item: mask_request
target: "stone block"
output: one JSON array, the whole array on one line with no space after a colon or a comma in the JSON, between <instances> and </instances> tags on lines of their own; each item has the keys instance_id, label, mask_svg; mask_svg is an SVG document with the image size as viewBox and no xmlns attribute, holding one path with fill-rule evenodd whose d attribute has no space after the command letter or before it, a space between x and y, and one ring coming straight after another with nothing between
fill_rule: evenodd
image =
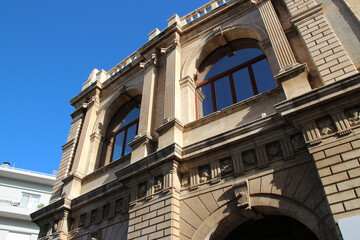
<instances>
[{"instance_id":1,"label":"stone block","mask_svg":"<svg viewBox=\"0 0 360 240\"><path fill-rule=\"evenodd\" d=\"M318 169L319 169L333 165L337 163L338 163L342 162L340 156L338 155L331 157L318 161L316 161L316 165Z\"/></svg>"},{"instance_id":2,"label":"stone block","mask_svg":"<svg viewBox=\"0 0 360 240\"><path fill-rule=\"evenodd\" d=\"M151 205L150 206L150 211L153 211L158 209L164 207L165 204L164 201L161 201L155 204Z\"/></svg>"},{"instance_id":3,"label":"stone block","mask_svg":"<svg viewBox=\"0 0 360 240\"><path fill-rule=\"evenodd\" d=\"M167 206L157 210L157 214L158 216L163 214L171 212L171 205L169 206Z\"/></svg>"},{"instance_id":4,"label":"stone block","mask_svg":"<svg viewBox=\"0 0 360 240\"><path fill-rule=\"evenodd\" d=\"M141 235L141 231L138 231L130 233L129 232L128 237L129 239L133 239L139 237Z\"/></svg>"},{"instance_id":5,"label":"stone block","mask_svg":"<svg viewBox=\"0 0 360 240\"><path fill-rule=\"evenodd\" d=\"M320 168L319 173L320 177L323 177L328 176L332 174L329 167L321 169Z\"/></svg>"},{"instance_id":6,"label":"stone block","mask_svg":"<svg viewBox=\"0 0 360 240\"><path fill-rule=\"evenodd\" d=\"M360 178L354 178L356 179L352 179L339 183L337 183L338 190L341 191L350 189L360 187Z\"/></svg>"},{"instance_id":7,"label":"stone block","mask_svg":"<svg viewBox=\"0 0 360 240\"><path fill-rule=\"evenodd\" d=\"M164 215L162 215L160 216L149 220L150 225L154 225L158 223L163 222L165 219Z\"/></svg>"},{"instance_id":8,"label":"stone block","mask_svg":"<svg viewBox=\"0 0 360 240\"><path fill-rule=\"evenodd\" d=\"M328 200L330 204L342 202L356 198L356 196L354 190L350 190L342 192L341 192L334 194L328 196Z\"/></svg>"},{"instance_id":9,"label":"stone block","mask_svg":"<svg viewBox=\"0 0 360 240\"><path fill-rule=\"evenodd\" d=\"M341 173L330 175L332 176L324 177L322 179L323 185L326 186L331 184L340 182L348 179L348 176L346 172L341 172Z\"/></svg>"},{"instance_id":10,"label":"stone block","mask_svg":"<svg viewBox=\"0 0 360 240\"><path fill-rule=\"evenodd\" d=\"M156 225L156 229L157 231L162 230L167 228L172 227L171 221L165 221L167 222L160 223Z\"/></svg>"},{"instance_id":11,"label":"stone block","mask_svg":"<svg viewBox=\"0 0 360 240\"><path fill-rule=\"evenodd\" d=\"M356 169L352 169L348 171L348 173L350 177L351 178L355 178L360 176L360 168L354 168Z\"/></svg>"},{"instance_id":12,"label":"stone block","mask_svg":"<svg viewBox=\"0 0 360 240\"><path fill-rule=\"evenodd\" d=\"M360 198L358 198L356 199L344 202L344 204L346 211L348 211L356 209L360 209Z\"/></svg>"},{"instance_id":13,"label":"stone block","mask_svg":"<svg viewBox=\"0 0 360 240\"><path fill-rule=\"evenodd\" d=\"M357 149L355 150L341 154L343 160L345 161L351 159L360 157L360 149Z\"/></svg>"},{"instance_id":14,"label":"stone block","mask_svg":"<svg viewBox=\"0 0 360 240\"><path fill-rule=\"evenodd\" d=\"M325 158L325 155L323 151L315 153L313 155L314 160L317 161L322 159Z\"/></svg>"},{"instance_id":15,"label":"stone block","mask_svg":"<svg viewBox=\"0 0 360 240\"><path fill-rule=\"evenodd\" d=\"M156 231L156 227L155 226L151 226L149 227L148 227L144 229L141 230L141 234L144 235L146 235L152 233Z\"/></svg>"},{"instance_id":16,"label":"stone block","mask_svg":"<svg viewBox=\"0 0 360 240\"><path fill-rule=\"evenodd\" d=\"M149 221L145 221L141 222L137 224L135 224L135 230L138 230L149 226Z\"/></svg>"},{"instance_id":17,"label":"stone block","mask_svg":"<svg viewBox=\"0 0 360 240\"><path fill-rule=\"evenodd\" d=\"M338 190L336 186L336 184L332 184L334 185L331 185L324 187L325 193L328 195L338 192Z\"/></svg>"},{"instance_id":18,"label":"stone block","mask_svg":"<svg viewBox=\"0 0 360 240\"><path fill-rule=\"evenodd\" d=\"M360 148L360 140L355 140L357 141L352 141L351 144L354 149L359 148Z\"/></svg>"},{"instance_id":19,"label":"stone block","mask_svg":"<svg viewBox=\"0 0 360 240\"><path fill-rule=\"evenodd\" d=\"M350 144L351 143L345 143L347 144L343 144L326 150L325 151L326 156L328 157L339 154L340 153L342 153L352 150L352 148Z\"/></svg>"},{"instance_id":20,"label":"stone block","mask_svg":"<svg viewBox=\"0 0 360 240\"><path fill-rule=\"evenodd\" d=\"M143 215L142 218L143 221L146 220L153 218L157 216L157 211L152 211L154 212L150 212L148 213Z\"/></svg>"},{"instance_id":21,"label":"stone block","mask_svg":"<svg viewBox=\"0 0 360 240\"><path fill-rule=\"evenodd\" d=\"M156 232L149 235L149 240L156 239L160 238L164 236L164 231L156 231Z\"/></svg>"},{"instance_id":22,"label":"stone block","mask_svg":"<svg viewBox=\"0 0 360 240\"><path fill-rule=\"evenodd\" d=\"M141 209L137 211L136 212L136 216L140 216L149 212L149 206L146 207Z\"/></svg>"},{"instance_id":23,"label":"stone block","mask_svg":"<svg viewBox=\"0 0 360 240\"><path fill-rule=\"evenodd\" d=\"M331 169L333 173L337 173L343 171L344 171L355 168L359 167L359 163L357 159L355 159L353 160L348 161L332 166L331 165Z\"/></svg>"},{"instance_id":24,"label":"stone block","mask_svg":"<svg viewBox=\"0 0 360 240\"><path fill-rule=\"evenodd\" d=\"M345 209L342 203L340 203L336 204L330 205L331 210L333 214L335 214L340 213L345 211Z\"/></svg>"}]
</instances>

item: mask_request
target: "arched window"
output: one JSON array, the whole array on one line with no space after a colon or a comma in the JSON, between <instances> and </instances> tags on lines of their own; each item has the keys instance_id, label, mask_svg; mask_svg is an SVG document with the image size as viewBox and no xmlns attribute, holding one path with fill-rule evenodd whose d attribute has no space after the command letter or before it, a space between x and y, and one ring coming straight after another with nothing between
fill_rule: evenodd
<instances>
[{"instance_id":1,"label":"arched window","mask_svg":"<svg viewBox=\"0 0 360 240\"><path fill-rule=\"evenodd\" d=\"M206 74L205 78L196 80L197 118L200 118L209 114L268 90L276 87L267 59L262 50L252 47L235 51L232 56L226 56L217 61ZM219 57L216 55L215 59Z\"/></svg>"},{"instance_id":2,"label":"arched window","mask_svg":"<svg viewBox=\"0 0 360 240\"><path fill-rule=\"evenodd\" d=\"M122 107L114 116L108 126L104 142L103 147L100 163L100 167L106 165L107 163L115 161L132 152L132 148L128 144L133 141L137 133L140 111L138 104L132 103L134 102L129 102Z\"/></svg>"}]
</instances>

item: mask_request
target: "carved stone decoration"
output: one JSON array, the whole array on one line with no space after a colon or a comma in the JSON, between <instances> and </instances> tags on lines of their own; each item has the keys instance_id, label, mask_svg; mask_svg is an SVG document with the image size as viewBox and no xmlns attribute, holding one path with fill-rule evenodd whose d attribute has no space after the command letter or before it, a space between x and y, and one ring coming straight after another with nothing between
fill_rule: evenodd
<instances>
[{"instance_id":1,"label":"carved stone decoration","mask_svg":"<svg viewBox=\"0 0 360 240\"><path fill-rule=\"evenodd\" d=\"M336 132L335 126L330 118L324 118L317 121L317 125L319 129L321 136L325 136Z\"/></svg>"},{"instance_id":2,"label":"carved stone decoration","mask_svg":"<svg viewBox=\"0 0 360 240\"><path fill-rule=\"evenodd\" d=\"M121 212L123 208L123 204L124 202L123 198L119 198L121 199L117 199L115 202L115 213L117 213Z\"/></svg>"},{"instance_id":3,"label":"carved stone decoration","mask_svg":"<svg viewBox=\"0 0 360 240\"><path fill-rule=\"evenodd\" d=\"M160 176L155 177L154 186L154 191L155 193L163 189L163 175L158 175Z\"/></svg>"},{"instance_id":4,"label":"carved stone decoration","mask_svg":"<svg viewBox=\"0 0 360 240\"><path fill-rule=\"evenodd\" d=\"M81 214L79 222L79 227L84 227L85 225L86 217L86 213L82 214Z\"/></svg>"},{"instance_id":5,"label":"carved stone decoration","mask_svg":"<svg viewBox=\"0 0 360 240\"><path fill-rule=\"evenodd\" d=\"M354 126L359 124L360 122L360 109L358 108L354 108L352 109L351 109L347 112L348 120L350 124L350 126Z\"/></svg>"},{"instance_id":6,"label":"carved stone decoration","mask_svg":"<svg viewBox=\"0 0 360 240\"><path fill-rule=\"evenodd\" d=\"M57 220L55 220L53 224L52 231L52 233L54 233L58 231L58 227L59 221Z\"/></svg>"},{"instance_id":7,"label":"carved stone decoration","mask_svg":"<svg viewBox=\"0 0 360 240\"><path fill-rule=\"evenodd\" d=\"M103 206L102 219L106 218L110 216L110 204L108 204L110 203L106 204Z\"/></svg>"},{"instance_id":8,"label":"carved stone decoration","mask_svg":"<svg viewBox=\"0 0 360 240\"><path fill-rule=\"evenodd\" d=\"M246 179L245 179L237 182L233 183L232 188L235 194L237 201L237 205L238 207L250 209L251 208L250 204L249 197L248 183Z\"/></svg>"},{"instance_id":9,"label":"carved stone decoration","mask_svg":"<svg viewBox=\"0 0 360 240\"><path fill-rule=\"evenodd\" d=\"M295 152L299 151L300 150L305 148L306 146L306 145L303 138L301 134L297 134L297 135L292 136L290 139L291 144L294 151Z\"/></svg>"},{"instance_id":10,"label":"carved stone decoration","mask_svg":"<svg viewBox=\"0 0 360 240\"><path fill-rule=\"evenodd\" d=\"M98 209L93 209L91 212L90 219L90 223L93 223L97 221L98 211Z\"/></svg>"},{"instance_id":11,"label":"carved stone decoration","mask_svg":"<svg viewBox=\"0 0 360 240\"><path fill-rule=\"evenodd\" d=\"M188 172L181 174L181 187L186 187L190 186L190 173Z\"/></svg>"},{"instance_id":12,"label":"carved stone decoration","mask_svg":"<svg viewBox=\"0 0 360 240\"><path fill-rule=\"evenodd\" d=\"M202 183L210 180L211 176L211 171L210 166L206 165L206 166L199 167L199 175L200 183Z\"/></svg>"},{"instance_id":13,"label":"carved stone decoration","mask_svg":"<svg viewBox=\"0 0 360 240\"><path fill-rule=\"evenodd\" d=\"M249 150L242 153L242 159L244 164L249 166L253 165L257 163L256 155L254 150Z\"/></svg>"},{"instance_id":14,"label":"carved stone decoration","mask_svg":"<svg viewBox=\"0 0 360 240\"><path fill-rule=\"evenodd\" d=\"M276 142L266 145L266 150L268 157L269 160L271 161L275 160L280 159L283 157L283 152L281 146L279 142Z\"/></svg>"},{"instance_id":15,"label":"carved stone decoration","mask_svg":"<svg viewBox=\"0 0 360 240\"><path fill-rule=\"evenodd\" d=\"M233 165L232 160L231 158L227 158L227 159L220 160L221 174L223 176L230 174L234 172L234 168Z\"/></svg>"},{"instance_id":16,"label":"carved stone decoration","mask_svg":"<svg viewBox=\"0 0 360 240\"><path fill-rule=\"evenodd\" d=\"M138 187L138 198L141 198L146 196L147 192L147 182L142 182L144 183L140 183Z\"/></svg>"}]
</instances>

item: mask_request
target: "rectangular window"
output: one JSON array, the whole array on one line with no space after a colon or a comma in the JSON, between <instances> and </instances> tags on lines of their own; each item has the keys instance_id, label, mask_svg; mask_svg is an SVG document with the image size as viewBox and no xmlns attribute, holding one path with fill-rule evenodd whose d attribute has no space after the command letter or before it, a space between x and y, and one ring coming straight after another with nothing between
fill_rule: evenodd
<instances>
[{"instance_id":1,"label":"rectangular window","mask_svg":"<svg viewBox=\"0 0 360 240\"><path fill-rule=\"evenodd\" d=\"M22 197L20 203L20 207L31 209L37 209L39 204L40 199L40 195L36 195L27 193L22 193Z\"/></svg>"}]
</instances>

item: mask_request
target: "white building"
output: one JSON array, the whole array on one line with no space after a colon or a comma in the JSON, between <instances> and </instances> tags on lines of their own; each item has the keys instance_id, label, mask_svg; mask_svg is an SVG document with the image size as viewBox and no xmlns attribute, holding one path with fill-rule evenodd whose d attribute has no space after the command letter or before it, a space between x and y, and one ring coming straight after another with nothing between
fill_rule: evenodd
<instances>
[{"instance_id":1,"label":"white building","mask_svg":"<svg viewBox=\"0 0 360 240\"><path fill-rule=\"evenodd\" d=\"M55 179L55 175L34 172L10 167L8 163L2 163L0 166L0 240L31 240L36 239L40 228L30 221L30 213L31 213L48 204Z\"/></svg>"}]
</instances>

